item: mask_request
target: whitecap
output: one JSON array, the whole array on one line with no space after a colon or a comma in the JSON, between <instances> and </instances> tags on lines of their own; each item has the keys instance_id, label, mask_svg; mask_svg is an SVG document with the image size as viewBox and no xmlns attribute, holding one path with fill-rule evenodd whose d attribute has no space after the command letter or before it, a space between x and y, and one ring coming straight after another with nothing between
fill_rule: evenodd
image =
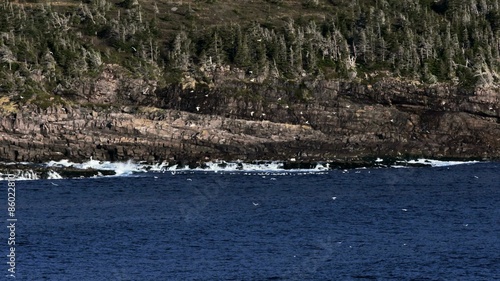
<instances>
[{"instance_id":1,"label":"whitecap","mask_svg":"<svg viewBox=\"0 0 500 281\"><path fill-rule=\"evenodd\" d=\"M479 161L446 161L427 159L418 159L416 160L411 160L406 162L409 164L419 164L428 165L434 167L442 167L458 165L479 163Z\"/></svg>"},{"instance_id":2,"label":"whitecap","mask_svg":"<svg viewBox=\"0 0 500 281\"><path fill-rule=\"evenodd\" d=\"M24 170L22 171L18 171L16 174L15 179L18 180L38 180L39 178L38 174L32 170Z\"/></svg>"},{"instance_id":3,"label":"whitecap","mask_svg":"<svg viewBox=\"0 0 500 281\"><path fill-rule=\"evenodd\" d=\"M134 173L143 172L147 172L148 169L153 169L156 171L160 171L164 166L164 164L146 165L134 163L132 160L125 162L119 162L103 161L95 160L91 158L90 160L82 163L75 163L65 159L58 161L50 161L45 164L48 167L57 167L64 168L71 167L84 170L87 169L103 170L114 171L116 176L129 175Z\"/></svg>"},{"instance_id":4,"label":"whitecap","mask_svg":"<svg viewBox=\"0 0 500 281\"><path fill-rule=\"evenodd\" d=\"M47 179L63 179L63 177L61 175L54 171L51 170L48 172Z\"/></svg>"}]
</instances>

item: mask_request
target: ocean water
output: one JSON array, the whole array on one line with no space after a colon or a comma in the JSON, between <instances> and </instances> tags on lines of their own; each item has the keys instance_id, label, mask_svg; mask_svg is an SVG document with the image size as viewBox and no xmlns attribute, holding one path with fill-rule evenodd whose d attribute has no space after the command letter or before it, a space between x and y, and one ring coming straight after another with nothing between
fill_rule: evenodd
<instances>
[{"instance_id":1,"label":"ocean water","mask_svg":"<svg viewBox=\"0 0 500 281\"><path fill-rule=\"evenodd\" d=\"M88 179L61 179L16 181L16 280L334 280L500 280L500 163L477 163L463 165L420 168L387 168L325 171L189 171L146 172ZM8 229L4 228L2 235L5 239L1 251L6 262ZM7 214L6 181L0 181L5 188L0 202ZM2 274L7 275L8 266L3 261Z\"/></svg>"}]
</instances>

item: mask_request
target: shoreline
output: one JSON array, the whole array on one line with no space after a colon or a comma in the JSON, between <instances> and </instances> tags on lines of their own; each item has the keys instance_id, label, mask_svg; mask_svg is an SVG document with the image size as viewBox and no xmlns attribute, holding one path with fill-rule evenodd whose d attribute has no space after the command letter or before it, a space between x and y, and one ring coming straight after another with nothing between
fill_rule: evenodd
<instances>
[{"instance_id":1,"label":"shoreline","mask_svg":"<svg viewBox=\"0 0 500 281\"><path fill-rule=\"evenodd\" d=\"M500 159L500 78L498 74L500 51L477 47L478 38L498 38L495 23L479 14L462 23L446 16L439 20L433 12L437 7L426 2L410 8L423 17L408 17L406 24L428 22L433 29L415 25L421 32L409 34L405 28L391 28L402 24L399 13L387 13L379 24L366 18L366 11L374 9L408 11L408 7L373 7L366 0L357 11L325 1L315 8L298 1L286 1L274 17L257 11L266 8L257 3L246 24L238 25L243 15L231 9L219 9L224 3L196 4L198 8L183 12L171 13L178 3L171 3L143 9L138 21L122 15L142 6L112 5L103 10L94 0L77 9L54 6L50 16L39 9L18 10L18 6L0 5L11 18L4 27L2 84L0 90L0 161L40 163L56 160L85 161L90 158L116 162L131 159L135 161L201 164L219 159L250 162L258 159L285 160L292 167L327 161L338 167L368 166L370 157L449 159ZM350 15L348 21L358 19L361 24L340 26L325 18L325 14L341 16L345 12ZM201 17L200 11L216 11L235 20L215 23L212 17ZM65 32L61 33L57 25L38 25L39 21L53 22L51 16L65 18ZM463 25L478 28L475 37L462 34ZM81 20L82 7L101 20ZM425 44L392 44L402 38L409 42L428 42ZM25 37L41 39L25 45ZM9 30L19 31L19 36L7 34ZM447 40L428 40L446 35ZM165 15L157 18L157 8Z\"/></svg>"},{"instance_id":2,"label":"shoreline","mask_svg":"<svg viewBox=\"0 0 500 281\"><path fill-rule=\"evenodd\" d=\"M237 96L237 88L250 86L242 82L229 83L218 88L166 88L158 90L139 103L124 98L114 104L84 104L78 101L41 108L33 104L25 105L10 113L3 112L0 121L0 161L41 163L56 160L84 161L91 158L106 161L135 161L181 163L200 163L218 160L250 162L261 159L307 163L331 161L338 162L340 166L363 165L377 157L400 159L414 158L475 160L500 159L500 110L497 105L500 93L497 89L479 89L465 93L459 88L447 85L415 86L408 82L392 80L380 81L373 85L323 80L311 86L309 99L296 99L290 91L291 85L286 88L275 87L266 90L265 85L253 85L255 96Z\"/></svg>"},{"instance_id":3,"label":"shoreline","mask_svg":"<svg viewBox=\"0 0 500 281\"><path fill-rule=\"evenodd\" d=\"M65 160L57 162L37 163L4 163L0 162L0 181L12 173L22 179L61 179L86 178L112 176L118 176L149 172L166 172L189 171L198 172L202 171L211 172L297 172L305 171L318 172L341 170L380 168L408 168L437 167L468 164L495 162L500 159L463 159L451 158L433 159L415 158L411 159L393 158L372 158L354 162L345 162L337 160L310 162L288 161L269 161L263 160L247 162L239 161L192 162L158 163L135 162L131 161L123 162L116 162L92 160L85 162L75 163Z\"/></svg>"}]
</instances>

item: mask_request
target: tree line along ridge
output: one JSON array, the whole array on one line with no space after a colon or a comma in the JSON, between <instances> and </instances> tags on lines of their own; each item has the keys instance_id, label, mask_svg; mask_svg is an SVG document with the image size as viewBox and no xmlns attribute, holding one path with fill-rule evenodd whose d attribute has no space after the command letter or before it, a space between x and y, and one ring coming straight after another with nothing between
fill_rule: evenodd
<instances>
[{"instance_id":1,"label":"tree line along ridge","mask_svg":"<svg viewBox=\"0 0 500 281\"><path fill-rule=\"evenodd\" d=\"M220 0L198 1L94 0L53 2L52 1L4 1L0 6L0 95L13 98L50 95L62 91L70 91L77 81L95 78L107 63L121 65L132 76L159 81L160 85L179 82L180 77L187 73L202 80L211 80L206 74L225 67L243 70L261 82L271 79L338 79L364 82L383 76L399 77L425 84L444 82L471 88L495 86L499 82L500 42L500 6L498 0L318 0L288 1L284 0L224 1Z\"/></svg>"}]
</instances>

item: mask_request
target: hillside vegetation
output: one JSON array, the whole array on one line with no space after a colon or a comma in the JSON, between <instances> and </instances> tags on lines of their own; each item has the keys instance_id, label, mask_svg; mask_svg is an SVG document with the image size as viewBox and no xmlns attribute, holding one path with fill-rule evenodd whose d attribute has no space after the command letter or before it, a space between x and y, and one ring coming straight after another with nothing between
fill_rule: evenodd
<instances>
[{"instance_id":1,"label":"hillside vegetation","mask_svg":"<svg viewBox=\"0 0 500 281\"><path fill-rule=\"evenodd\" d=\"M237 70L244 73L248 82L263 83L270 80L333 79L351 80L365 83L384 77L395 77L425 84L445 82L469 88L495 86L499 80L500 54L500 9L498 0L249 0L240 1L220 0L92 0L72 1L21 0L1 2L0 7L0 95L15 103L29 102L44 106L79 93L74 87L99 75L107 65L118 65L129 77L156 81L160 87L179 83L183 77L189 76L209 84L216 84L214 73L224 70Z\"/></svg>"}]
</instances>

